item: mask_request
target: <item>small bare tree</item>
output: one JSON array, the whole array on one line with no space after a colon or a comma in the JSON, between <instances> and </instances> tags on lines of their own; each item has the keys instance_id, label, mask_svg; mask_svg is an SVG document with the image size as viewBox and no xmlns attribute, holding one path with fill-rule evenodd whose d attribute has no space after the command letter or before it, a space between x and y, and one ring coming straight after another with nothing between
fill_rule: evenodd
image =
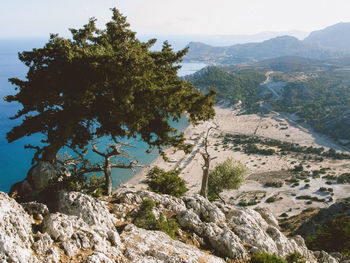
<instances>
[{"instance_id":1,"label":"small bare tree","mask_svg":"<svg viewBox=\"0 0 350 263\"><path fill-rule=\"evenodd\" d=\"M208 138L211 130L213 129L217 129L218 125L216 123L215 126L212 126L207 130L206 135L203 142L204 150L201 154L204 161L204 165L202 167L203 172L202 181L201 187L200 194L201 195L207 199L208 197L208 186L209 174L210 164L211 160L218 158L216 157L211 157L208 151L209 141L208 143Z\"/></svg>"},{"instance_id":2,"label":"small bare tree","mask_svg":"<svg viewBox=\"0 0 350 263\"><path fill-rule=\"evenodd\" d=\"M112 191L112 186L111 169L114 168L129 169L133 170L137 167L142 167L142 165L139 165L137 161L133 160L128 162L127 164L119 160L112 160L118 157L122 157L130 159L133 156L130 156L127 150L123 149L123 147L132 147L131 145L124 143L119 142L114 139L114 144L108 145L107 149L104 152L98 149L95 143L91 142L92 151L100 156L104 158L103 164L97 163L92 164L85 156L84 152L80 152L74 149L75 157L71 157L67 155L59 160L60 164L65 167L71 167L71 171L75 176L79 177L83 176L88 173L97 172L103 172L105 179L105 191L107 195L111 195Z\"/></svg>"}]
</instances>

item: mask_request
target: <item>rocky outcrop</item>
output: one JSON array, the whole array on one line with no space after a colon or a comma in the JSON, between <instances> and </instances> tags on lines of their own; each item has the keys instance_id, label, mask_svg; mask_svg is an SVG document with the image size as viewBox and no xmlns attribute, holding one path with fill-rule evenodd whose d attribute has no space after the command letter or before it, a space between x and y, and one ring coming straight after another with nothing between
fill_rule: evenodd
<instances>
[{"instance_id":1,"label":"rocky outcrop","mask_svg":"<svg viewBox=\"0 0 350 263\"><path fill-rule=\"evenodd\" d=\"M315 257L307 248L302 238L298 236L291 239L286 238L279 230L277 220L267 210L261 209L255 210L233 206L223 205L220 203L211 203L201 196L196 194L186 195L180 199L164 195L160 195L146 191L133 192L125 189L116 197L119 203L125 202L129 204L139 204L143 198L149 198L155 201L159 210L165 210L165 213L171 213L176 214L176 218L182 229L192 232L207 241L206 246L214 250L217 255L234 259L243 259L248 258L250 253L264 252L284 257L294 252L300 253L311 262L316 261Z\"/></svg>"},{"instance_id":2,"label":"rocky outcrop","mask_svg":"<svg viewBox=\"0 0 350 263\"><path fill-rule=\"evenodd\" d=\"M225 261L218 257L203 252L196 248L172 239L165 233L157 231L151 231L138 228L131 224L128 224L121 235L121 238L126 247L125 256L132 262L184 262L193 262L224 263Z\"/></svg>"},{"instance_id":3,"label":"rocky outcrop","mask_svg":"<svg viewBox=\"0 0 350 263\"><path fill-rule=\"evenodd\" d=\"M199 195L189 195L179 198L142 191L137 192L126 189L122 189L117 195L110 199L96 199L84 194L76 192L61 192L56 201L57 211L51 213L45 205L33 202L20 205L13 199L0 192L0 262L170 262L225 262L224 258L230 258L236 260L247 260L252 253L263 252L274 254L284 257L293 252L299 252L310 262L337 262L337 259L324 252L313 253L307 249L303 240L299 235L291 239L286 237L279 231L277 221L267 210L261 209L255 210L209 202ZM145 198L150 198L157 204L153 211L156 217L162 214L176 219L181 228L177 232L178 241L173 239L163 232L138 228L129 221L128 213L137 209Z\"/></svg>"},{"instance_id":4,"label":"rocky outcrop","mask_svg":"<svg viewBox=\"0 0 350 263\"><path fill-rule=\"evenodd\" d=\"M13 199L8 197L7 194L0 192L0 262L39 262L33 254L31 247L33 243L32 230L32 221L30 217L18 203Z\"/></svg>"}]
</instances>

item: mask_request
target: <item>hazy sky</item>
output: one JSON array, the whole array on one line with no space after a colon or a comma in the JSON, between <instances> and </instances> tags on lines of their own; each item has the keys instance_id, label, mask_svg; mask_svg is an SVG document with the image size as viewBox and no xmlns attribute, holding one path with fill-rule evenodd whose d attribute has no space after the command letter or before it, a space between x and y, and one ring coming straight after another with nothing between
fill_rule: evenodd
<instances>
[{"instance_id":1,"label":"hazy sky","mask_svg":"<svg viewBox=\"0 0 350 263\"><path fill-rule=\"evenodd\" d=\"M350 22L350 0L1 0L0 19L0 38L8 37L47 36L51 33L58 33L62 35L68 35L68 28L78 28L87 22L89 17L95 16L102 26L111 16L109 8L116 7L127 17L132 29L141 34L230 34L253 34L265 31L284 31L293 30L310 31L320 29L339 22Z\"/></svg>"}]
</instances>

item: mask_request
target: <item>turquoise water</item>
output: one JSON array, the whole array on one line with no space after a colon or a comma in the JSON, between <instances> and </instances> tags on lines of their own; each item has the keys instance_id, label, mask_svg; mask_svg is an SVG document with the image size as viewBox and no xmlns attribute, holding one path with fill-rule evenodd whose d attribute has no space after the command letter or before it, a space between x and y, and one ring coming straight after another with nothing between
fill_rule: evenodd
<instances>
[{"instance_id":1,"label":"turquoise water","mask_svg":"<svg viewBox=\"0 0 350 263\"><path fill-rule=\"evenodd\" d=\"M29 144L38 145L41 137L39 133L8 144L6 140L6 133L11 130L14 126L19 125L21 121L15 120L9 120L9 116L14 116L20 105L13 103L6 103L2 98L7 95L15 93L14 88L8 81L8 78L13 77L24 78L28 69L17 59L17 53L24 50L30 50L36 47L41 47L47 41L38 39L22 39L4 40L0 39L0 132L0 191L8 192L12 184L24 179L28 170L31 165L31 161L34 151L24 149L24 145ZM158 153L155 151L149 154L146 153L147 145L137 140L131 140L127 142L136 147L129 150L130 154L136 158L141 164L146 165L150 163L158 157ZM116 187L131 178L134 174L131 170L115 169L112 172L113 187ZM184 63L182 68L179 72L179 76L191 74L205 66L205 64L189 63ZM180 131L183 131L188 125L187 119L183 118L177 123L172 124ZM90 155L89 157L94 161L98 160L97 156ZM107 141L104 139L101 145Z\"/></svg>"}]
</instances>

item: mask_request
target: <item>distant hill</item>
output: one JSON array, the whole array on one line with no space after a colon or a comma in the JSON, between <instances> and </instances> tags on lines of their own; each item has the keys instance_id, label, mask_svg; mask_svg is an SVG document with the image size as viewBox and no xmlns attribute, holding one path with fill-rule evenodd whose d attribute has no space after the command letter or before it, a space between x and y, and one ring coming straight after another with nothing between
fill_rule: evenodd
<instances>
[{"instance_id":1,"label":"distant hill","mask_svg":"<svg viewBox=\"0 0 350 263\"><path fill-rule=\"evenodd\" d=\"M317 45L321 47L329 48L347 51L350 51L350 23L340 23L333 25L321 30L311 32L309 36L305 38L303 42L307 44Z\"/></svg>"},{"instance_id":2,"label":"distant hill","mask_svg":"<svg viewBox=\"0 0 350 263\"><path fill-rule=\"evenodd\" d=\"M345 55L345 52L330 50L319 46L306 43L297 39L297 38L289 36L281 36L258 43L253 43L241 44L224 47L214 47L203 43L193 42L188 43L189 51L185 58L188 61L201 61L209 63L226 64L236 64L246 62L256 61L278 57L287 56L296 56L314 59L327 59Z\"/></svg>"},{"instance_id":3,"label":"distant hill","mask_svg":"<svg viewBox=\"0 0 350 263\"><path fill-rule=\"evenodd\" d=\"M224 69L212 66L209 66L191 75L185 76L184 79L192 83L197 88L201 89L205 94L209 89L209 88L214 86L217 92L216 97L216 101L220 103L224 102L230 104L235 104L240 101L248 110L252 110L258 108L256 103L259 99L259 91L260 83L266 79L265 75L265 71L257 70L249 70L241 71L238 73L234 73L228 72Z\"/></svg>"}]
</instances>

